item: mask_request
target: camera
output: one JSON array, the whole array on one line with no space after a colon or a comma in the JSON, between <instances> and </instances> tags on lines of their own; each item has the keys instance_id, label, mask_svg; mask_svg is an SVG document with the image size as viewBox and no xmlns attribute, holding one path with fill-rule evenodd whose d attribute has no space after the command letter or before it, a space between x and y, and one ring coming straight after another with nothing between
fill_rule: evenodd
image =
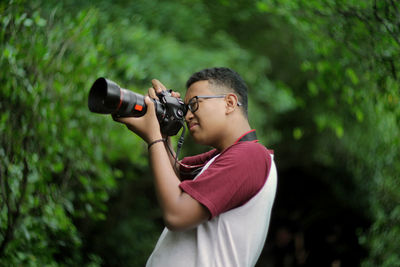
<instances>
[{"instance_id":1,"label":"camera","mask_svg":"<svg viewBox=\"0 0 400 267\"><path fill-rule=\"evenodd\" d=\"M116 117L141 117L146 113L147 109L146 105L144 101L144 96L122 88L114 82L105 78L101 77L94 82L89 92L88 105L90 111L95 113L104 114L111 114ZM152 99L155 105L156 114L160 125L161 133L170 136L176 135L184 125L184 118L186 111L184 102L179 98L172 97L170 92L166 91L163 91L157 95L160 100Z\"/></svg>"}]
</instances>

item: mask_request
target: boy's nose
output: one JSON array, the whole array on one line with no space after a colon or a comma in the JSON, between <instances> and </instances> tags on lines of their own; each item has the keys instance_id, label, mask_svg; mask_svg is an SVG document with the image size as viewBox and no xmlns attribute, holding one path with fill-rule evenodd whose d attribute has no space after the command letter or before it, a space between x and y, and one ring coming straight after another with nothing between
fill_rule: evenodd
<instances>
[{"instance_id":1,"label":"boy's nose","mask_svg":"<svg viewBox=\"0 0 400 267\"><path fill-rule=\"evenodd\" d=\"M185 117L185 121L188 122L193 118L193 114L190 109L188 109L186 114Z\"/></svg>"}]
</instances>

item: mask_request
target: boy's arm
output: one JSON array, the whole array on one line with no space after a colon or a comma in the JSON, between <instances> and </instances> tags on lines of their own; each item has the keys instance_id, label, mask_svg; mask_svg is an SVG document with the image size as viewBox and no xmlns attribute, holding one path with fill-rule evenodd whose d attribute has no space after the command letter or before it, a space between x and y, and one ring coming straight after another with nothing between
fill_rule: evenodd
<instances>
[{"instance_id":1,"label":"boy's arm","mask_svg":"<svg viewBox=\"0 0 400 267\"><path fill-rule=\"evenodd\" d=\"M164 221L167 227L172 230L183 230L192 228L205 221L211 216L208 209L179 188L180 180L175 172L169 155L165 147L161 141L152 145L149 149L149 155L150 163L153 173L156 192L163 214ZM135 117L121 118L115 119L125 124L132 131L138 135L149 144L156 140L162 139L159 123L156 116L154 103L149 97L145 97L145 102L147 106L147 111L144 116L136 118ZM149 95L153 97L156 95L154 88L159 88L160 81L153 80L153 88L149 88Z\"/></svg>"},{"instance_id":2,"label":"boy's arm","mask_svg":"<svg viewBox=\"0 0 400 267\"><path fill-rule=\"evenodd\" d=\"M166 226L171 230L183 230L192 228L205 221L210 217L209 210L188 194L182 191L179 186L180 181L168 159L168 154L164 146L160 144L154 144L149 151L150 163L152 167L157 197L163 212L163 216Z\"/></svg>"}]
</instances>

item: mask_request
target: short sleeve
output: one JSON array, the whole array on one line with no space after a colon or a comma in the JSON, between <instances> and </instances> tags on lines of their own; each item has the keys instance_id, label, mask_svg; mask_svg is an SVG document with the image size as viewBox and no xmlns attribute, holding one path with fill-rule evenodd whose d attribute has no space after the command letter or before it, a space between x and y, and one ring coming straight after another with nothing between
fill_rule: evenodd
<instances>
[{"instance_id":1,"label":"short sleeve","mask_svg":"<svg viewBox=\"0 0 400 267\"><path fill-rule=\"evenodd\" d=\"M183 181L180 185L180 188L202 204L211 212L211 218L216 216L221 213L245 204L249 200L262 188L267 179L271 162L271 157L267 149L260 144L252 142L240 142L233 145L221 153L208 168L201 173L196 179Z\"/></svg>"}]
</instances>

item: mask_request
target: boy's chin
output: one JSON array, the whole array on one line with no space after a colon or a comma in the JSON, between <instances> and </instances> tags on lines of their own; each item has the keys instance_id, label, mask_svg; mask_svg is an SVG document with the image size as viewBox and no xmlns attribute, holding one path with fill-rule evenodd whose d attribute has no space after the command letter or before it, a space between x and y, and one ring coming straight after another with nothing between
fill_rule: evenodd
<instances>
[{"instance_id":1,"label":"boy's chin","mask_svg":"<svg viewBox=\"0 0 400 267\"><path fill-rule=\"evenodd\" d=\"M209 141L206 137L197 132L193 132L195 133L191 133L192 139L198 144L204 145L208 145L208 141Z\"/></svg>"}]
</instances>

